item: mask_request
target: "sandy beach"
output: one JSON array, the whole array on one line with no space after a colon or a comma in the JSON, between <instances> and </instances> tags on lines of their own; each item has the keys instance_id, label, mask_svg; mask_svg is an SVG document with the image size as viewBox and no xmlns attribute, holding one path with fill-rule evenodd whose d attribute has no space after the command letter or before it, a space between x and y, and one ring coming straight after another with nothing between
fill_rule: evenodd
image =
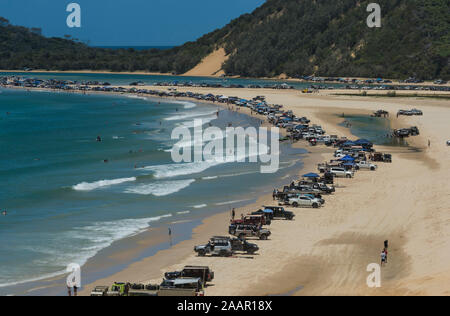
<instances>
[{"instance_id":1,"label":"sandy beach","mask_svg":"<svg viewBox=\"0 0 450 316\"><path fill-rule=\"evenodd\" d=\"M199 258L194 255L193 246L207 242L210 236L226 234L230 213L224 213L207 218L193 233L193 238L131 265L117 274L85 286L82 295L88 295L94 285L107 285L116 281L160 283L164 272L180 269L185 265L208 265L215 271L216 277L212 285L206 289L206 295L236 296L241 295L450 295L450 244L449 183L450 170L447 166L450 159L446 142L450 137L448 121L450 108L447 100L424 98L372 98L356 96L336 96L336 90L313 95L302 94L297 91L276 91L272 90L179 88L178 91L204 92L247 98L265 94L269 103L282 104L297 115L309 117L314 123L321 124L328 133L355 138L348 129L337 125L343 121L339 114L371 114L374 110L383 109L391 112L391 123L393 127L419 126L422 136L408 139L409 147L377 147L378 151L391 152L393 156L393 164L380 164L377 173L358 172L354 180L338 179L336 194L326 198L327 204L319 210L292 209L297 216L293 222L278 221L271 224L272 237L267 241L257 241L261 251L252 258L241 256L234 258ZM382 271L382 288L372 290L366 286L367 265L379 262L379 256L386 238L390 241L389 263ZM316 170L316 163L331 159L333 149L308 147L306 143L295 144L309 150L302 173ZM237 214L254 211L264 204L273 204L270 191L255 203L237 210ZM424 117L394 117L398 109L419 108L424 111Z\"/></svg>"}]
</instances>

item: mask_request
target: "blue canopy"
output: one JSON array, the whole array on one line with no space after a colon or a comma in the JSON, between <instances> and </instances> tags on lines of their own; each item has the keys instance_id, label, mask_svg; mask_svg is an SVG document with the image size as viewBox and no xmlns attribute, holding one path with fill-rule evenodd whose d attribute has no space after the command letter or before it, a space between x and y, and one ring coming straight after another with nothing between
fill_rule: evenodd
<instances>
[{"instance_id":1,"label":"blue canopy","mask_svg":"<svg viewBox=\"0 0 450 316\"><path fill-rule=\"evenodd\" d=\"M351 141L349 141L345 142L342 146L354 146L355 144L355 143Z\"/></svg>"},{"instance_id":2,"label":"blue canopy","mask_svg":"<svg viewBox=\"0 0 450 316\"><path fill-rule=\"evenodd\" d=\"M310 173L303 175L303 177L308 178L320 178L320 175L319 175L315 173Z\"/></svg>"},{"instance_id":3,"label":"blue canopy","mask_svg":"<svg viewBox=\"0 0 450 316\"><path fill-rule=\"evenodd\" d=\"M355 159L352 157L348 155L340 159L338 160L340 161L349 162L353 162Z\"/></svg>"},{"instance_id":4,"label":"blue canopy","mask_svg":"<svg viewBox=\"0 0 450 316\"><path fill-rule=\"evenodd\" d=\"M372 145L372 142L368 141L370 140L364 139L360 139L356 141L355 144L362 145Z\"/></svg>"}]
</instances>

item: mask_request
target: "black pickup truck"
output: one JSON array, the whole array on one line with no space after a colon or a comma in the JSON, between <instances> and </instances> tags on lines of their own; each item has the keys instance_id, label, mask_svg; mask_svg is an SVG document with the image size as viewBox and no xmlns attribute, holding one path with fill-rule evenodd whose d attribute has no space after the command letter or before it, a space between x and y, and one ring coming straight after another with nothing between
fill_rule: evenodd
<instances>
[{"instance_id":1,"label":"black pickup truck","mask_svg":"<svg viewBox=\"0 0 450 316\"><path fill-rule=\"evenodd\" d=\"M259 210L251 214L256 215L264 215L270 219L270 220L282 218L288 220L292 220L295 216L294 212L286 211L283 207L273 206L264 206Z\"/></svg>"}]
</instances>

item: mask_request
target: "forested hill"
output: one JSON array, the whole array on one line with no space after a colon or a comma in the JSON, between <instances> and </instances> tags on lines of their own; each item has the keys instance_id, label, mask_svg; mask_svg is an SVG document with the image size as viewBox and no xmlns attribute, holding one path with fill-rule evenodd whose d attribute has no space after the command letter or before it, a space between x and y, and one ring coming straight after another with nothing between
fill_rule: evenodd
<instances>
[{"instance_id":1,"label":"forested hill","mask_svg":"<svg viewBox=\"0 0 450 316\"><path fill-rule=\"evenodd\" d=\"M220 47L224 48L229 57L222 67L227 74L251 77L272 77L285 74L291 77L306 75L401 78L413 76L423 79L450 79L450 0L376 0L382 9L382 28L367 28L367 5L374 1L342 0L268 0L251 14L243 15L226 26L202 37L198 40L167 51L149 51L113 50L94 48L65 39L46 39L27 29L8 25L4 22L0 29L0 69L19 69L23 68L73 70L85 69L123 71L134 71L138 70L183 73L194 67L205 57Z\"/></svg>"}]
</instances>

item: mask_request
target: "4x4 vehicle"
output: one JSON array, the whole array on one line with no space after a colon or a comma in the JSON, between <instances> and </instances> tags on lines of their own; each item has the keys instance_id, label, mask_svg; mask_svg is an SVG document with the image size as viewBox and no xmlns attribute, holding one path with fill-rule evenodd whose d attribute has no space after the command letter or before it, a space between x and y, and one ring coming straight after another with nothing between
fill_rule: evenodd
<instances>
[{"instance_id":1,"label":"4x4 vehicle","mask_svg":"<svg viewBox=\"0 0 450 316\"><path fill-rule=\"evenodd\" d=\"M263 213L271 219L279 218L283 218L287 220L291 220L295 217L294 213L290 211L286 211L283 207L271 206L263 206L262 209L261 209L256 212L253 213L256 214L261 214Z\"/></svg>"},{"instance_id":2,"label":"4x4 vehicle","mask_svg":"<svg viewBox=\"0 0 450 316\"><path fill-rule=\"evenodd\" d=\"M377 169L377 165L364 161L360 161L362 162L358 162L355 167L357 171L358 170L363 169L374 171Z\"/></svg>"},{"instance_id":3,"label":"4x4 vehicle","mask_svg":"<svg viewBox=\"0 0 450 316\"><path fill-rule=\"evenodd\" d=\"M245 218L235 220L230 223L233 225L241 225L239 224L246 225L254 225L258 226L258 225L262 226L269 225L271 224L271 220L266 218L264 215L247 215L243 217Z\"/></svg>"},{"instance_id":4,"label":"4x4 vehicle","mask_svg":"<svg viewBox=\"0 0 450 316\"><path fill-rule=\"evenodd\" d=\"M200 278L179 278L171 280L164 280L160 286L159 293L158 291L158 296L204 296L204 289L203 284Z\"/></svg>"},{"instance_id":5,"label":"4x4 vehicle","mask_svg":"<svg viewBox=\"0 0 450 316\"><path fill-rule=\"evenodd\" d=\"M232 245L231 244L229 239L227 238L211 238L211 240L206 245L196 246L194 247L194 251L200 256L205 256L208 254L212 256L229 257L233 255Z\"/></svg>"},{"instance_id":6,"label":"4x4 vehicle","mask_svg":"<svg viewBox=\"0 0 450 316\"><path fill-rule=\"evenodd\" d=\"M251 225L230 225L229 230L230 235L232 235L236 236L240 239L248 238L251 237L255 237L260 239L261 240L267 240L271 233L268 229L261 228L257 226Z\"/></svg>"},{"instance_id":7,"label":"4x4 vehicle","mask_svg":"<svg viewBox=\"0 0 450 316\"><path fill-rule=\"evenodd\" d=\"M288 204L293 206L294 207L308 207L317 208L321 207L322 203L318 199L311 196L302 195L298 195L300 196L290 198L287 202Z\"/></svg>"},{"instance_id":8,"label":"4x4 vehicle","mask_svg":"<svg viewBox=\"0 0 450 316\"><path fill-rule=\"evenodd\" d=\"M207 266L185 266L183 270L182 271L170 272L165 273L165 279L168 280L173 280L175 279L184 277L185 278L200 278L205 286L207 282L211 282L214 278L214 272Z\"/></svg>"},{"instance_id":9,"label":"4x4 vehicle","mask_svg":"<svg viewBox=\"0 0 450 316\"><path fill-rule=\"evenodd\" d=\"M353 171L349 171L344 168L333 167L332 169L331 167L330 173L332 173L334 177L338 177L353 178L354 174L354 172Z\"/></svg>"},{"instance_id":10,"label":"4x4 vehicle","mask_svg":"<svg viewBox=\"0 0 450 316\"><path fill-rule=\"evenodd\" d=\"M130 285L129 283L115 282L108 291L107 294L107 296L127 296L129 291Z\"/></svg>"},{"instance_id":11,"label":"4x4 vehicle","mask_svg":"<svg viewBox=\"0 0 450 316\"><path fill-rule=\"evenodd\" d=\"M96 286L92 291L90 296L107 296L107 295L109 288L108 286Z\"/></svg>"}]
</instances>

